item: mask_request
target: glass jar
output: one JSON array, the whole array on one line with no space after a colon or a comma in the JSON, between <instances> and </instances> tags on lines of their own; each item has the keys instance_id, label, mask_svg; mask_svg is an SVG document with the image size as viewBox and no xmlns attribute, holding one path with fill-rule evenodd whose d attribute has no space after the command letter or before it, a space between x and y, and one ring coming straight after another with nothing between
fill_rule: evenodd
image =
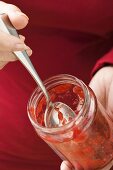
<instances>
[{"instance_id":1,"label":"glass jar","mask_svg":"<svg viewBox=\"0 0 113 170\"><path fill-rule=\"evenodd\" d=\"M59 125L62 121L63 126L53 127L45 127L44 120L44 115L46 107L46 101L44 96L40 89L40 88L35 89L29 101L28 106L28 115L31 122L38 135L64 160L67 160L72 163L73 167L77 162L86 170L93 170L102 169L106 167L112 161L113 157L113 123L103 107L96 98L92 90L87 86L83 82L77 78L73 76L65 74L54 76L50 78L44 82L52 101L53 102L59 101L68 105L75 113L75 117L67 122L62 116L63 115L59 114Z\"/></svg>"}]
</instances>

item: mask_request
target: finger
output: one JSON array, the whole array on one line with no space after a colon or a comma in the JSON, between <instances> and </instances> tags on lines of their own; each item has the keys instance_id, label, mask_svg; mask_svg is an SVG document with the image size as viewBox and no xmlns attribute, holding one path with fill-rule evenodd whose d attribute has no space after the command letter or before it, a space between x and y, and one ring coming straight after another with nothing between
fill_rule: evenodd
<instances>
[{"instance_id":1,"label":"finger","mask_svg":"<svg viewBox=\"0 0 113 170\"><path fill-rule=\"evenodd\" d=\"M0 52L0 70L4 68L9 62L12 62L17 60L17 57L12 53L11 52L9 53ZM26 51L29 56L32 54L32 51L28 49L27 51ZM1 56L2 56L2 57L1 58ZM3 61L2 62L2 60L3 60Z\"/></svg>"},{"instance_id":2,"label":"finger","mask_svg":"<svg viewBox=\"0 0 113 170\"><path fill-rule=\"evenodd\" d=\"M102 75L101 76L100 71L98 71L98 74L95 74L89 84L89 85L95 94L97 98L103 106L106 106L106 95L105 90L106 92L105 88L105 84L103 83L104 81Z\"/></svg>"},{"instance_id":3,"label":"finger","mask_svg":"<svg viewBox=\"0 0 113 170\"><path fill-rule=\"evenodd\" d=\"M63 161L60 167L60 170L74 170L72 165L67 161Z\"/></svg>"},{"instance_id":4,"label":"finger","mask_svg":"<svg viewBox=\"0 0 113 170\"><path fill-rule=\"evenodd\" d=\"M25 41L25 37L23 35L19 35L19 38L24 42Z\"/></svg>"},{"instance_id":5,"label":"finger","mask_svg":"<svg viewBox=\"0 0 113 170\"><path fill-rule=\"evenodd\" d=\"M112 161L104 168L102 169L105 170L111 170L109 169L113 170L111 169L113 165L113 161Z\"/></svg>"},{"instance_id":6,"label":"finger","mask_svg":"<svg viewBox=\"0 0 113 170\"><path fill-rule=\"evenodd\" d=\"M17 60L17 57L14 53L10 52L9 53L5 52L0 52L0 70L4 68L9 62L13 62ZM29 57L30 55L31 57L32 51L28 46L28 50L26 50L26 51Z\"/></svg>"},{"instance_id":7,"label":"finger","mask_svg":"<svg viewBox=\"0 0 113 170\"><path fill-rule=\"evenodd\" d=\"M6 62L10 62L18 60L17 59L17 57L11 52L0 52L0 61L1 63Z\"/></svg>"},{"instance_id":8,"label":"finger","mask_svg":"<svg viewBox=\"0 0 113 170\"><path fill-rule=\"evenodd\" d=\"M9 18L13 25L16 29L21 29L25 27L28 23L29 18L28 17L27 15L22 12L21 11L19 8L14 5L10 4L7 4L3 2L0 2L0 13L4 13L8 14Z\"/></svg>"},{"instance_id":9,"label":"finger","mask_svg":"<svg viewBox=\"0 0 113 170\"><path fill-rule=\"evenodd\" d=\"M16 55L14 53L10 52L0 52L0 62L10 62L18 60L17 59ZM29 56L31 56L32 52L32 51L28 46L28 49L26 51Z\"/></svg>"},{"instance_id":10,"label":"finger","mask_svg":"<svg viewBox=\"0 0 113 170\"><path fill-rule=\"evenodd\" d=\"M0 51L8 51L6 52L18 51L27 50L28 48L21 39L11 35L5 33L1 31L0 32Z\"/></svg>"},{"instance_id":11,"label":"finger","mask_svg":"<svg viewBox=\"0 0 113 170\"><path fill-rule=\"evenodd\" d=\"M7 13L9 17L9 18L13 25L17 30L22 29L25 27L26 27L27 23L28 25L29 18L27 17L28 16L23 13L18 11L10 11L10 9Z\"/></svg>"},{"instance_id":12,"label":"finger","mask_svg":"<svg viewBox=\"0 0 113 170\"><path fill-rule=\"evenodd\" d=\"M27 45L28 49L26 51L29 57L30 56L32 55L32 51Z\"/></svg>"}]
</instances>

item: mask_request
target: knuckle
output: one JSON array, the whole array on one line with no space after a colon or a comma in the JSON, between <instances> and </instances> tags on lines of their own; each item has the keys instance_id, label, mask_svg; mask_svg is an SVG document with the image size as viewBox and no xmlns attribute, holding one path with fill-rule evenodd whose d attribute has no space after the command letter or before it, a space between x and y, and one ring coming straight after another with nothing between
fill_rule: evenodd
<instances>
[{"instance_id":1,"label":"knuckle","mask_svg":"<svg viewBox=\"0 0 113 170\"><path fill-rule=\"evenodd\" d=\"M11 52L3 52L1 53L0 54L0 65L3 65L3 63L16 61L17 59L15 55Z\"/></svg>"},{"instance_id":2,"label":"knuckle","mask_svg":"<svg viewBox=\"0 0 113 170\"><path fill-rule=\"evenodd\" d=\"M13 57L10 61L12 62L17 61L17 60L16 56L14 59Z\"/></svg>"},{"instance_id":3,"label":"knuckle","mask_svg":"<svg viewBox=\"0 0 113 170\"><path fill-rule=\"evenodd\" d=\"M14 53L10 53L9 55L11 63L12 62L17 60L17 59L16 55Z\"/></svg>"},{"instance_id":4,"label":"knuckle","mask_svg":"<svg viewBox=\"0 0 113 170\"><path fill-rule=\"evenodd\" d=\"M21 11L16 5L11 4L7 4L7 8L8 10Z\"/></svg>"}]
</instances>

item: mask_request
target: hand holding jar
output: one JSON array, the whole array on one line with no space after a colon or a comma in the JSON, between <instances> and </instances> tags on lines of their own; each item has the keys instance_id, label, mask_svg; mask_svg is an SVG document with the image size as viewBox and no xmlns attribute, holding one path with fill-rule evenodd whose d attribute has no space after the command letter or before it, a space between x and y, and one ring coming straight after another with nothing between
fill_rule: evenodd
<instances>
[{"instance_id":1,"label":"hand holding jar","mask_svg":"<svg viewBox=\"0 0 113 170\"><path fill-rule=\"evenodd\" d=\"M109 67L107 66L105 67L104 67L97 72L92 79L89 85L93 90L95 93L97 98L103 106L105 109L107 113L109 113L110 118L113 120L112 117L113 119L113 67L109 66ZM72 170L73 168L73 166L67 161L63 161L61 165L61 170ZM76 162L76 164L74 168L76 169L74 170L84 170L80 164ZM109 165L102 169L104 170L108 170L112 167L113 163L113 160Z\"/></svg>"}]
</instances>

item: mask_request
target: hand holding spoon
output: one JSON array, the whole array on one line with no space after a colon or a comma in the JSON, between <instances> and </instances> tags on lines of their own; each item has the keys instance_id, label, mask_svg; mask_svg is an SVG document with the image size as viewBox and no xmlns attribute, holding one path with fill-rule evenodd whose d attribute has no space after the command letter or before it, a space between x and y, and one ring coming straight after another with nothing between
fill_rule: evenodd
<instances>
[{"instance_id":1,"label":"hand holding spoon","mask_svg":"<svg viewBox=\"0 0 113 170\"><path fill-rule=\"evenodd\" d=\"M65 104L61 102L57 102L53 103L52 102L50 99L50 97L42 81L37 73L26 52L27 51L17 51L13 52L20 61L25 67L34 79L35 81L39 86L43 92L43 93L45 96L47 104L47 107L44 116L44 122L46 127L48 127L51 123L51 127L58 127L59 125L58 116L58 110L56 113L56 109L55 109L57 106L57 109L61 110L63 117L68 121L66 122L70 121L67 119L71 116L72 118L75 117L75 113L74 112L70 107ZM7 15L8 14L1 14L0 17L0 30L4 31L5 32L14 36L19 37L19 36L16 30L11 23ZM48 119L48 108L50 112L49 121Z\"/></svg>"}]
</instances>

